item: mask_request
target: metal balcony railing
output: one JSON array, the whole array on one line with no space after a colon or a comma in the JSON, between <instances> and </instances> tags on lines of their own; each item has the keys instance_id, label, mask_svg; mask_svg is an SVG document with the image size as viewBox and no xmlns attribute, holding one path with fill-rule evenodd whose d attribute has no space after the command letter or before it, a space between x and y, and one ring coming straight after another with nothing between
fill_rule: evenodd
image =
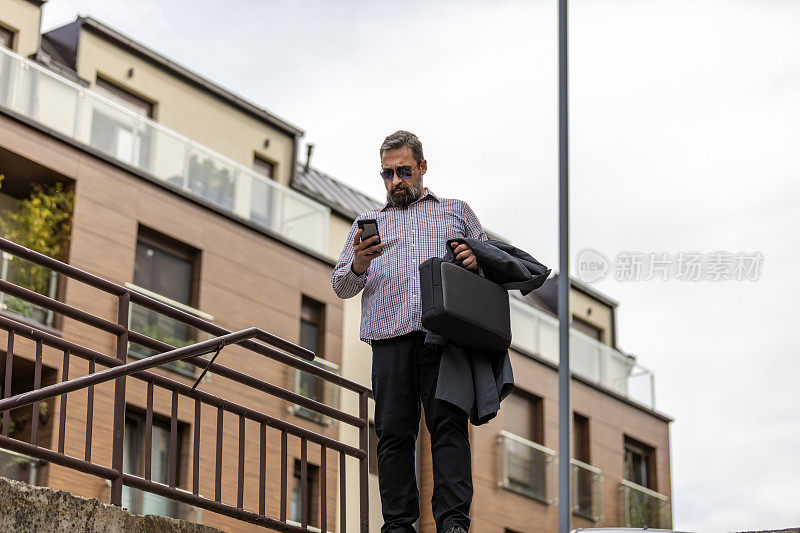
<instances>
[{"instance_id":1,"label":"metal balcony railing","mask_svg":"<svg viewBox=\"0 0 800 533\"><path fill-rule=\"evenodd\" d=\"M329 383L311 374L305 373L300 370L296 370L294 384L295 388L295 392L303 396L323 403L333 407L338 407L338 391ZM288 408L288 413L310 419L322 424L331 425L335 422L331 419L299 405L293 405ZM340 376L340 366L320 357L316 357L312 362L316 365Z\"/></svg>"},{"instance_id":2,"label":"metal balcony railing","mask_svg":"<svg viewBox=\"0 0 800 533\"><path fill-rule=\"evenodd\" d=\"M521 437L505 431L501 431L498 436L499 453L498 457L499 487L539 500L550 505L556 503L557 485L557 455L555 451Z\"/></svg>"},{"instance_id":3,"label":"metal balcony railing","mask_svg":"<svg viewBox=\"0 0 800 533\"><path fill-rule=\"evenodd\" d=\"M573 513L594 521L599 521L603 519L603 507L602 490L603 482L602 471L595 467L574 459L570 459L572 477L571 481L572 495L572 507Z\"/></svg>"},{"instance_id":4,"label":"metal balcony railing","mask_svg":"<svg viewBox=\"0 0 800 533\"><path fill-rule=\"evenodd\" d=\"M0 238L0 250L52 270L72 283L88 285L103 298L116 300L116 320L109 320L0 279L0 291L55 312L82 326L80 339L88 339L86 325L114 339L112 356L0 315L0 329L6 341L0 447L110 481L110 502L118 506L146 493L280 531L296 533L331 530L335 514L340 518L339 531L346 532L347 500L346 461L359 461L359 532L369 532L368 467L368 388L313 364L314 353L254 327L233 333L189 313ZM355 416L214 361L227 348L283 364L354 392L358 396L359 414ZM129 328L129 311L132 303L158 312L212 335L209 339L178 348ZM298 405L359 429L358 448L272 416L277 399ZM174 361L185 361L203 370L193 386L150 370ZM16 357L33 360L33 390L11 396ZM40 430L39 403L58 399L58 420L51 416L54 450L39 440ZM202 377L212 373L217 387L222 379L232 383L238 398L253 402L254 408L206 391ZM30 436L22 437L9 430L11 413L31 408ZM45 354L52 360L56 353L61 365L61 382L42 387ZM127 404L143 406L138 414L143 439L131 439ZM129 341L154 350L156 354L126 363ZM267 476L267 449L280 449L279 475ZM290 491L289 461L298 454L300 490ZM171 412L163 424L156 424L157 404ZM338 498L327 498L334 475L338 473ZM297 524L287 514L290 503L302 510ZM309 490L311 463L319 478L314 491ZM180 412L192 411L193 423L178 421ZM110 416L98 419L93 414L101 410ZM75 442L75 433L83 433L82 443ZM191 465L181 467L181 456ZM327 507L335 500L337 511ZM296 493L300 501L288 501ZM214 353L210 361L202 356ZM224 446L233 438L234 446Z\"/></svg>"},{"instance_id":5,"label":"metal balcony railing","mask_svg":"<svg viewBox=\"0 0 800 533\"><path fill-rule=\"evenodd\" d=\"M239 164L161 125L4 48L0 47L0 107L5 107L65 136L94 149L223 210L279 234L288 239L323 255L327 253L330 209Z\"/></svg>"},{"instance_id":6,"label":"metal balcony railing","mask_svg":"<svg viewBox=\"0 0 800 533\"><path fill-rule=\"evenodd\" d=\"M56 295L57 285L57 273L45 268L14 257L10 253L3 252L0 261L0 280L10 282L54 299ZM30 303L22 299L0 292L0 311L6 311L52 328L55 314L50 310Z\"/></svg>"},{"instance_id":7,"label":"metal balcony railing","mask_svg":"<svg viewBox=\"0 0 800 533\"><path fill-rule=\"evenodd\" d=\"M670 502L668 497L652 490L627 480L622 480L620 487L621 503L625 518L625 527L641 527L657 529L668 529L672 528Z\"/></svg>"},{"instance_id":8,"label":"metal balcony railing","mask_svg":"<svg viewBox=\"0 0 800 533\"><path fill-rule=\"evenodd\" d=\"M621 395L629 398L651 408L655 408L653 372L637 363L634 359L570 327L570 363L572 371ZM559 363L558 320L514 297L510 297L511 309L512 346L541 357L555 364Z\"/></svg>"}]
</instances>

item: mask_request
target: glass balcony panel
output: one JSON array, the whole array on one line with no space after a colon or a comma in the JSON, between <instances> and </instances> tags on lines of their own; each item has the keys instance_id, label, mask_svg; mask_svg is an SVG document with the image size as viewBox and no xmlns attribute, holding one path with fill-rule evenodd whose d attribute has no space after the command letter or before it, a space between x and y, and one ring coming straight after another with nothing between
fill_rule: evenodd
<instances>
[{"instance_id":1,"label":"glass balcony panel","mask_svg":"<svg viewBox=\"0 0 800 533\"><path fill-rule=\"evenodd\" d=\"M663 495L623 479L621 487L622 501L626 527L644 527L656 529L668 529L672 528L670 504L669 499Z\"/></svg>"},{"instance_id":2,"label":"glass balcony panel","mask_svg":"<svg viewBox=\"0 0 800 533\"><path fill-rule=\"evenodd\" d=\"M188 172L187 181L188 191L228 211L232 211L234 206L236 178L236 172L235 168L213 154L194 146L190 151L188 163Z\"/></svg>"},{"instance_id":3,"label":"glass balcony panel","mask_svg":"<svg viewBox=\"0 0 800 533\"><path fill-rule=\"evenodd\" d=\"M317 210L305 199L301 196L284 191L280 213L280 223L278 232L288 238L314 250L326 250L327 230L324 233L315 228L327 227L327 218Z\"/></svg>"},{"instance_id":4,"label":"glass balcony panel","mask_svg":"<svg viewBox=\"0 0 800 533\"><path fill-rule=\"evenodd\" d=\"M16 84L21 66L19 62L15 61L13 57L9 55L0 53L0 104L10 108L15 109L14 100Z\"/></svg>"},{"instance_id":5,"label":"glass balcony panel","mask_svg":"<svg viewBox=\"0 0 800 533\"><path fill-rule=\"evenodd\" d=\"M628 382L634 364L634 360L614 350L609 349L605 354L605 360L607 361L605 382L608 387L621 395L628 396Z\"/></svg>"},{"instance_id":6,"label":"glass balcony panel","mask_svg":"<svg viewBox=\"0 0 800 533\"><path fill-rule=\"evenodd\" d=\"M511 328L513 332L512 341L513 345L533 354L539 354L537 342L537 338L539 330L539 321L529 307L513 298L510 298L510 308Z\"/></svg>"},{"instance_id":7,"label":"glass balcony panel","mask_svg":"<svg viewBox=\"0 0 800 533\"><path fill-rule=\"evenodd\" d=\"M500 486L507 489L550 504L555 503L555 467L556 463L554 451L503 431L499 435L500 453L500 463L499 467L500 481Z\"/></svg>"},{"instance_id":8,"label":"glass balcony panel","mask_svg":"<svg viewBox=\"0 0 800 533\"><path fill-rule=\"evenodd\" d=\"M171 345L177 348L185 347L210 338L209 334L160 313L136 304L131 304L130 317L130 329L154 339ZM136 358L145 358L163 352L134 343L130 343L129 354ZM188 375L194 375L196 367L187 361L174 361L163 366Z\"/></svg>"},{"instance_id":9,"label":"glass balcony panel","mask_svg":"<svg viewBox=\"0 0 800 533\"><path fill-rule=\"evenodd\" d=\"M40 460L10 450L0 449L0 476L10 479L27 483L34 486L38 480L38 472L41 462Z\"/></svg>"},{"instance_id":10,"label":"glass balcony panel","mask_svg":"<svg viewBox=\"0 0 800 533\"><path fill-rule=\"evenodd\" d=\"M127 164L132 164L135 159L134 148L135 128L135 119L130 115L113 106L109 105L102 101L96 99L91 102L91 120L89 145Z\"/></svg>"},{"instance_id":11,"label":"glass balcony panel","mask_svg":"<svg viewBox=\"0 0 800 533\"><path fill-rule=\"evenodd\" d=\"M280 217L280 196L272 185L265 180L253 179L252 184L252 190L250 208L250 219L257 224L270 229L278 232L277 221Z\"/></svg>"},{"instance_id":12,"label":"glass balcony panel","mask_svg":"<svg viewBox=\"0 0 800 533\"><path fill-rule=\"evenodd\" d=\"M186 168L188 148L184 140L172 133L148 124L143 124L140 131L140 144L144 147L140 155L140 165L142 169L157 178L182 188L188 191L188 182L186 178Z\"/></svg>"},{"instance_id":13,"label":"glass balcony panel","mask_svg":"<svg viewBox=\"0 0 800 533\"><path fill-rule=\"evenodd\" d=\"M62 83L50 76L35 68L23 69L24 74L18 87L17 100L23 113L47 127L70 137L74 133L79 101L79 91L73 87Z\"/></svg>"},{"instance_id":14,"label":"glass balcony panel","mask_svg":"<svg viewBox=\"0 0 800 533\"><path fill-rule=\"evenodd\" d=\"M587 337L572 329L570 331L570 353L571 359L570 364L573 371L587 378L597 382L601 382L600 369L600 344L595 340Z\"/></svg>"},{"instance_id":15,"label":"glass balcony panel","mask_svg":"<svg viewBox=\"0 0 800 533\"><path fill-rule=\"evenodd\" d=\"M334 408L338 408L338 387L332 383L312 374L298 370L295 370L295 392L303 396L317 401ZM323 415L315 411L296 404L292 408L294 414L320 422L329 424L333 421L328 419ZM313 361L316 366L339 374L339 366L324 359L318 357Z\"/></svg>"},{"instance_id":16,"label":"glass balcony panel","mask_svg":"<svg viewBox=\"0 0 800 533\"><path fill-rule=\"evenodd\" d=\"M145 116L136 114L8 50L0 48L0 104L39 122L126 164L133 166L157 178L171 183L196 196L282 235L288 239L322 254L327 253L330 209L277 184L259 178L251 170L158 125Z\"/></svg>"},{"instance_id":17,"label":"glass balcony panel","mask_svg":"<svg viewBox=\"0 0 800 533\"><path fill-rule=\"evenodd\" d=\"M555 320L551 320L542 319L539 324L539 333L540 341L539 345L540 353L543 358L556 364L559 362L559 335L558 322Z\"/></svg>"},{"instance_id":18,"label":"glass balcony panel","mask_svg":"<svg viewBox=\"0 0 800 533\"><path fill-rule=\"evenodd\" d=\"M637 364L635 364L632 369L627 381L627 396L643 404L648 405L654 403L654 376L652 371Z\"/></svg>"},{"instance_id":19,"label":"glass balcony panel","mask_svg":"<svg viewBox=\"0 0 800 533\"><path fill-rule=\"evenodd\" d=\"M38 265L33 264L23 259L3 253L0 262L0 279L49 297L55 299L57 288L57 273ZM0 309L48 326L53 326L54 316L53 312L22 299L0 292Z\"/></svg>"},{"instance_id":20,"label":"glass balcony panel","mask_svg":"<svg viewBox=\"0 0 800 533\"><path fill-rule=\"evenodd\" d=\"M570 328L570 360L571 370L577 374L647 406L654 408L653 383L653 372L637 364L635 358L624 354L576 330ZM559 324L557 319L530 305L512 297L510 302L511 308L512 346L537 355L554 364L559 365Z\"/></svg>"},{"instance_id":21,"label":"glass balcony panel","mask_svg":"<svg viewBox=\"0 0 800 533\"><path fill-rule=\"evenodd\" d=\"M602 473L597 469L574 459L571 460L572 488L572 508L574 513L594 521L598 521L603 518L602 507L603 509L602 496Z\"/></svg>"}]
</instances>

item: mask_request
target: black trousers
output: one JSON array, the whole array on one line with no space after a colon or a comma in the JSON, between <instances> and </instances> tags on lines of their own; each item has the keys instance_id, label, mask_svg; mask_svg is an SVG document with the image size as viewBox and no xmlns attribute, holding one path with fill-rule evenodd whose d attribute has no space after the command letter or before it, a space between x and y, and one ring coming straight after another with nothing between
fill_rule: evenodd
<instances>
[{"instance_id":1,"label":"black trousers","mask_svg":"<svg viewBox=\"0 0 800 533\"><path fill-rule=\"evenodd\" d=\"M419 496L415 472L415 454L420 418L420 403L424 406L425 422L431 436L431 448L434 484L432 499L432 509L438 532L444 532L456 525L468 530L470 522L469 513L473 492L467 414L448 403L434 399L441 350L425 347L423 332L414 332L396 338L373 341L372 385L375 402L375 428L378 436L377 453L379 484L384 522L380 533L409 532L414 531L413 524L420 517Z\"/></svg>"}]
</instances>

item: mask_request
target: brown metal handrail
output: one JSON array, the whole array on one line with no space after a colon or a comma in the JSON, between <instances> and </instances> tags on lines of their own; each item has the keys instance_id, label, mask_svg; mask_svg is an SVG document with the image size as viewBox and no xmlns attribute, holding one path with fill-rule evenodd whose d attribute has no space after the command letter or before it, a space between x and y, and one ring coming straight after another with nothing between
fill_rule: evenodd
<instances>
[{"instance_id":1,"label":"brown metal handrail","mask_svg":"<svg viewBox=\"0 0 800 533\"><path fill-rule=\"evenodd\" d=\"M111 480L111 503L121 505L123 485L146 491L280 531L309 532L308 499L308 443L319 444L320 493L319 527L327 532L327 494L326 479L328 450L339 454L339 481L340 531L346 531L346 491L345 458L349 456L359 460L360 531L368 532L368 435L367 400L371 392L369 388L321 368L308 361L315 357L312 352L260 329L252 328L233 333L185 312L73 267L27 249L5 239L0 239L0 249L118 297L117 322L110 321L0 279L1 291L116 336L116 357L109 356L4 316L0 316L0 329L8 334L4 395L0 402L3 424L0 446L100 477ZM354 447L150 371L150 369L180 359L249 388L306 407L357 428L359 432L359 448ZM153 400L155 387L172 392L168 485L152 481L151 453L145 453L144 477L123 472L126 395L127 376L147 382L147 408L145 418L145 450L152 449ZM206 359L202 355L236 345L354 391L359 395L359 416L354 416L322 403ZM179 348L128 329L128 314L131 301L217 337ZM111 380L115 382L111 468L92 461L92 426L95 386ZM179 395L194 400L192 491L177 489L177 420ZM200 420L203 406L217 408L214 499L199 495ZM226 412L239 417L237 502L235 506L222 501L222 468L223 420ZM245 420L255 421L260 427L258 512L244 508ZM83 459L64 453L67 397L83 390L87 392L85 453ZM277 429L281 435L281 477L279 518L266 516L266 444L267 428ZM35 347L34 391L10 397L15 336L33 339ZM299 527L287 522L288 440L289 435L300 438L301 518ZM38 445L38 403L59 396L61 401L57 452ZM43 346L63 351L62 382L41 388ZM9 436L9 411L32 404L33 410L30 444ZM163 353L126 363L129 340ZM89 361L89 374L68 380L71 355ZM96 363L109 368L95 373Z\"/></svg>"},{"instance_id":2,"label":"brown metal handrail","mask_svg":"<svg viewBox=\"0 0 800 533\"><path fill-rule=\"evenodd\" d=\"M205 332L217 336L231 333L231 331L186 312L107 280L19 245L7 239L0 238L0 251L4 251L100 290L121 297L128 296L131 302L155 311ZM6 292L47 309L50 309L113 334L118 334L121 330L118 325L77 309L43 295L15 285L4 280L0 280L0 292ZM272 348L251 341L243 343L243 347L324 379L358 393L371 390L367 387L310 363L300 361ZM313 352L279 337L265 332L273 345L295 356L311 361L316 356ZM137 332L129 331L132 336ZM127 331L127 323L123 326Z\"/></svg>"}]
</instances>

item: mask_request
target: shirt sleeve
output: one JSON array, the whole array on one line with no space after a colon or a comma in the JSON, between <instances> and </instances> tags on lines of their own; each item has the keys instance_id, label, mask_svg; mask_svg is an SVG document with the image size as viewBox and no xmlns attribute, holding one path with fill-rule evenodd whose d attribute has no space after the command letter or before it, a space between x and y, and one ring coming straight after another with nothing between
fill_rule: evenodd
<instances>
[{"instance_id":1,"label":"shirt sleeve","mask_svg":"<svg viewBox=\"0 0 800 533\"><path fill-rule=\"evenodd\" d=\"M334 291L339 298L346 299L354 296L363 289L366 283L367 272L369 269L360 275L354 273L351 267L354 256L353 242L354 237L358 230L357 222L354 221L344 246L337 263L333 271L331 282Z\"/></svg>"},{"instance_id":2,"label":"shirt sleeve","mask_svg":"<svg viewBox=\"0 0 800 533\"><path fill-rule=\"evenodd\" d=\"M463 208L462 219L464 224L465 234L465 238L471 238L482 241L487 241L488 238L483 229L481 224L473 211L467 203L463 201Z\"/></svg>"}]
</instances>

